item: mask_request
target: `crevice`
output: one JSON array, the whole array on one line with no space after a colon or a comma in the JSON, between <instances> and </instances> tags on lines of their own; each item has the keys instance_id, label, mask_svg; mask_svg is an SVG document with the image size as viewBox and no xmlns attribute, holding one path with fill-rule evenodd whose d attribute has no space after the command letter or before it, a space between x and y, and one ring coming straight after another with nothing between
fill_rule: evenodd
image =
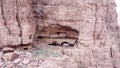
<instances>
[{"instance_id":1,"label":"crevice","mask_svg":"<svg viewBox=\"0 0 120 68\"><path fill-rule=\"evenodd\" d=\"M112 48L110 48L110 57L113 58Z\"/></svg>"},{"instance_id":2,"label":"crevice","mask_svg":"<svg viewBox=\"0 0 120 68\"><path fill-rule=\"evenodd\" d=\"M16 15L16 20L18 23L18 27L19 25L20 32L19 36L21 37L22 36L22 32L20 23L18 15L18 12Z\"/></svg>"},{"instance_id":3,"label":"crevice","mask_svg":"<svg viewBox=\"0 0 120 68\"><path fill-rule=\"evenodd\" d=\"M98 34L97 37L97 39L100 39L100 36L103 30L103 24L101 28L101 29Z\"/></svg>"},{"instance_id":4,"label":"crevice","mask_svg":"<svg viewBox=\"0 0 120 68\"><path fill-rule=\"evenodd\" d=\"M17 0L16 1L16 12L17 10L16 17L16 21L17 21L20 32L19 37L21 37L21 45L22 43L22 33L20 21L19 22L18 10L19 6L18 8L18 4Z\"/></svg>"},{"instance_id":5,"label":"crevice","mask_svg":"<svg viewBox=\"0 0 120 68\"><path fill-rule=\"evenodd\" d=\"M7 23L4 15L3 4L2 0L0 0L1 6L0 4L1 8L1 14L3 18L5 27L8 31L9 36L10 34L10 30L7 26Z\"/></svg>"},{"instance_id":6,"label":"crevice","mask_svg":"<svg viewBox=\"0 0 120 68\"><path fill-rule=\"evenodd\" d=\"M32 39L32 35L29 35L29 39Z\"/></svg>"},{"instance_id":7,"label":"crevice","mask_svg":"<svg viewBox=\"0 0 120 68\"><path fill-rule=\"evenodd\" d=\"M96 3L95 6L95 21L94 26L93 37L94 41L93 43L95 46L96 40L96 31L97 19L97 9L98 7Z\"/></svg>"},{"instance_id":8,"label":"crevice","mask_svg":"<svg viewBox=\"0 0 120 68\"><path fill-rule=\"evenodd\" d=\"M113 68L117 68L115 58L113 54L114 54L113 50L114 49L110 48L110 57L112 60L112 64Z\"/></svg>"}]
</instances>

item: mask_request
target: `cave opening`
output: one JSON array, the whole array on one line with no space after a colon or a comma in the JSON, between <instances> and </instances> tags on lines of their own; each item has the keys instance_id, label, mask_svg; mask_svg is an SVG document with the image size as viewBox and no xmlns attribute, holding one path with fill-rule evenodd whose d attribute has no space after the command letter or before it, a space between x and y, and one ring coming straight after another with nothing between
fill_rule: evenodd
<instances>
[{"instance_id":1,"label":"cave opening","mask_svg":"<svg viewBox=\"0 0 120 68\"><path fill-rule=\"evenodd\" d=\"M71 28L71 27L59 25L60 24L51 24L49 25L41 30L42 31L36 31L35 38L35 40L34 41L38 43L46 43L50 45L61 46L68 45L69 46L73 46L78 43L77 42L79 36L79 32L76 30Z\"/></svg>"}]
</instances>

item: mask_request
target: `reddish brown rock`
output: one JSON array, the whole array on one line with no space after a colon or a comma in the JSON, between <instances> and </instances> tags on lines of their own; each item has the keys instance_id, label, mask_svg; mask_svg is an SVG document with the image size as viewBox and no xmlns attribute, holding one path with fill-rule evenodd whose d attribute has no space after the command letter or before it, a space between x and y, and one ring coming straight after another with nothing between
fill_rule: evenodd
<instances>
[{"instance_id":1,"label":"reddish brown rock","mask_svg":"<svg viewBox=\"0 0 120 68\"><path fill-rule=\"evenodd\" d=\"M15 53L14 52L10 59L10 61L13 61L19 57L19 54Z\"/></svg>"},{"instance_id":2,"label":"reddish brown rock","mask_svg":"<svg viewBox=\"0 0 120 68\"><path fill-rule=\"evenodd\" d=\"M6 53L2 56L3 60L8 61L13 61L19 57L19 54L15 53Z\"/></svg>"}]
</instances>

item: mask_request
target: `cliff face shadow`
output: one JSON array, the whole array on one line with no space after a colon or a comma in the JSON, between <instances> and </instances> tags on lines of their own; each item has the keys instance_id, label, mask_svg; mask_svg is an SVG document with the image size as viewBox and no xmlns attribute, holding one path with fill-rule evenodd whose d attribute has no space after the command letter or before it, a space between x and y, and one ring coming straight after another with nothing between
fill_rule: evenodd
<instances>
[{"instance_id":1,"label":"cliff face shadow","mask_svg":"<svg viewBox=\"0 0 120 68\"><path fill-rule=\"evenodd\" d=\"M67 26L62 26L58 24L53 24L49 25L40 31L37 31L35 37L35 42L39 42L46 43L52 45L56 45L63 46L63 44L66 44L70 46L74 46L77 42L77 40L79 36L79 32L78 31L71 28Z\"/></svg>"}]
</instances>

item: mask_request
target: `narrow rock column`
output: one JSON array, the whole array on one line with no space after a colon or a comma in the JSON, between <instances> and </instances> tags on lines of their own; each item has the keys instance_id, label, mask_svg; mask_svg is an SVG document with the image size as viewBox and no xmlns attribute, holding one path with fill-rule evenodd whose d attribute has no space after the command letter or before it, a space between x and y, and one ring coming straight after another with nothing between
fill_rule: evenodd
<instances>
[{"instance_id":1,"label":"narrow rock column","mask_svg":"<svg viewBox=\"0 0 120 68\"><path fill-rule=\"evenodd\" d=\"M31 9L32 5L32 0L26 0L28 1L24 0L17 0L18 10L18 21L20 24L21 32L22 44L26 44L32 42L33 41L33 37L35 30L36 23L35 23L32 13L32 7Z\"/></svg>"},{"instance_id":2,"label":"narrow rock column","mask_svg":"<svg viewBox=\"0 0 120 68\"><path fill-rule=\"evenodd\" d=\"M34 21L32 14L31 3L32 5L32 0L0 0L0 47L10 45L28 44L28 43L32 42L34 33L35 31L35 27L36 23Z\"/></svg>"}]
</instances>

